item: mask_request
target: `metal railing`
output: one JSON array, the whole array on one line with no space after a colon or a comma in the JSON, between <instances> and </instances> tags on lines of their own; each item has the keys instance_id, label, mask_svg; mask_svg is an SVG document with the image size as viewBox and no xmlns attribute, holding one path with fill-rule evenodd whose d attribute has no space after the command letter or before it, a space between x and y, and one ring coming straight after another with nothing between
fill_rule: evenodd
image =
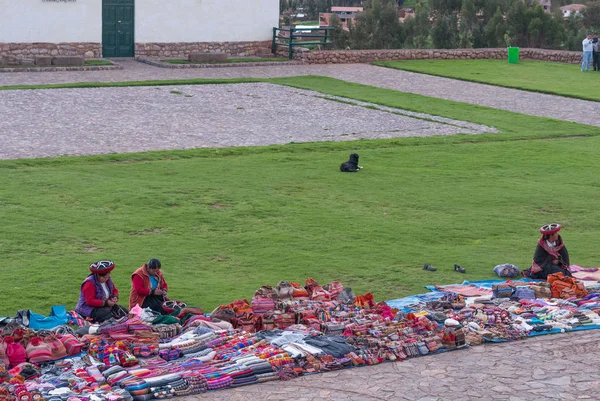
<instances>
[{"instance_id":1,"label":"metal railing","mask_svg":"<svg viewBox=\"0 0 600 401\"><path fill-rule=\"evenodd\" d=\"M293 59L293 46L314 45L328 45L333 44L332 38L330 32L335 29L331 27L307 28L281 28L273 27L273 36L271 49L273 53L276 53L276 46L284 46L288 47L289 59ZM289 35L282 35L281 32L289 32ZM322 40L313 40L313 38L319 38ZM317 31L322 31L322 33L313 33ZM281 39L288 42L281 43ZM307 38L309 40L303 40Z\"/></svg>"}]
</instances>

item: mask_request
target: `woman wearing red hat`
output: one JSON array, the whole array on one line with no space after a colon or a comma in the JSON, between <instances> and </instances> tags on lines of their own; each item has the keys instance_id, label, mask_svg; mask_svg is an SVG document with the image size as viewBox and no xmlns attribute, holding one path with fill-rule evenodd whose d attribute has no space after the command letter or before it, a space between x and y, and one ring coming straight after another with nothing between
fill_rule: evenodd
<instances>
[{"instance_id":1,"label":"woman wearing red hat","mask_svg":"<svg viewBox=\"0 0 600 401\"><path fill-rule=\"evenodd\" d=\"M95 322L101 323L113 317L123 317L128 312L121 307L117 303L119 293L110 276L110 272L115 268L115 264L111 261L100 261L90 265L88 269L92 272L84 281L81 286L80 297L75 311L85 317L90 318Z\"/></svg>"},{"instance_id":2,"label":"woman wearing red hat","mask_svg":"<svg viewBox=\"0 0 600 401\"><path fill-rule=\"evenodd\" d=\"M531 268L523 272L523 275L535 279L541 279L546 280L548 275L555 273L561 272L566 276L573 276L569 270L570 262L569 255L562 239L558 233L562 227L557 223L543 225L540 229L542 236L539 241L534 254Z\"/></svg>"}]
</instances>

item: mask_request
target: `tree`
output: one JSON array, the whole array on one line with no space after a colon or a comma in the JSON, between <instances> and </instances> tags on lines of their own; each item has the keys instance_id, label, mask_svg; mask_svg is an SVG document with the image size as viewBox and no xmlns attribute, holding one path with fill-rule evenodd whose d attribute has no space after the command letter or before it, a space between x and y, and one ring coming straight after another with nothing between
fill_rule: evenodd
<instances>
[{"instance_id":1,"label":"tree","mask_svg":"<svg viewBox=\"0 0 600 401\"><path fill-rule=\"evenodd\" d=\"M458 44L460 48L469 48L473 47L474 37L474 30L477 26L477 17L475 7L474 0L463 0L460 14L461 16L459 32L459 42Z\"/></svg>"},{"instance_id":2,"label":"tree","mask_svg":"<svg viewBox=\"0 0 600 401\"><path fill-rule=\"evenodd\" d=\"M591 3L588 3L587 8L583 10L582 14L583 16L583 25L587 28L591 30L598 30L600 27L600 1L596 1Z\"/></svg>"},{"instance_id":3,"label":"tree","mask_svg":"<svg viewBox=\"0 0 600 401\"><path fill-rule=\"evenodd\" d=\"M524 2L518 0L514 0L511 5L506 16L506 30L512 46L522 46L523 47L527 45L528 37L528 28L529 22L526 14L527 8Z\"/></svg>"},{"instance_id":4,"label":"tree","mask_svg":"<svg viewBox=\"0 0 600 401\"><path fill-rule=\"evenodd\" d=\"M506 32L506 28L502 13L499 6L493 16L485 27L485 37L487 44L487 46L492 48L499 47L504 47L507 45L504 41L504 36Z\"/></svg>"},{"instance_id":5,"label":"tree","mask_svg":"<svg viewBox=\"0 0 600 401\"><path fill-rule=\"evenodd\" d=\"M526 4L518 0L514 0L506 16L506 30L512 45L523 47L554 48L560 48L565 37L564 30L564 22L559 14L552 15L545 12L537 2Z\"/></svg>"},{"instance_id":6,"label":"tree","mask_svg":"<svg viewBox=\"0 0 600 401\"><path fill-rule=\"evenodd\" d=\"M564 41L562 47L568 50L577 50L581 51L581 43L586 34L583 24L583 16L575 14L571 14L568 18L564 20L564 24L565 36Z\"/></svg>"},{"instance_id":7,"label":"tree","mask_svg":"<svg viewBox=\"0 0 600 401\"><path fill-rule=\"evenodd\" d=\"M508 0L475 0L475 7L478 12L481 12L483 23L486 24L490 21L499 8L502 14L507 12L509 8L509 4Z\"/></svg>"},{"instance_id":8,"label":"tree","mask_svg":"<svg viewBox=\"0 0 600 401\"><path fill-rule=\"evenodd\" d=\"M461 0L429 0L430 9L432 14L439 15L449 14L456 13L460 10L462 4Z\"/></svg>"},{"instance_id":9,"label":"tree","mask_svg":"<svg viewBox=\"0 0 600 401\"><path fill-rule=\"evenodd\" d=\"M423 4L421 0L419 0L415 9L415 16L407 19L404 24L405 32L407 33L407 37L405 41L405 47L421 49L431 47L431 39L430 37L431 25L429 17L429 11L427 4Z\"/></svg>"},{"instance_id":10,"label":"tree","mask_svg":"<svg viewBox=\"0 0 600 401\"><path fill-rule=\"evenodd\" d=\"M350 30L353 46L360 49L371 48L400 48L404 40L404 29L399 23L394 4L392 0L368 0L364 12L357 15L356 22Z\"/></svg>"},{"instance_id":11,"label":"tree","mask_svg":"<svg viewBox=\"0 0 600 401\"><path fill-rule=\"evenodd\" d=\"M350 46L350 35L348 31L344 30L340 19L337 14L332 14L329 21L329 26L334 28L332 36L332 40L334 43L334 48L340 49L344 49Z\"/></svg>"},{"instance_id":12,"label":"tree","mask_svg":"<svg viewBox=\"0 0 600 401\"><path fill-rule=\"evenodd\" d=\"M431 34L434 48L445 49L449 49L456 48L457 42L457 19L455 15L450 13L445 13L439 16Z\"/></svg>"},{"instance_id":13,"label":"tree","mask_svg":"<svg viewBox=\"0 0 600 401\"><path fill-rule=\"evenodd\" d=\"M404 40L404 34L403 27L400 25L394 4L388 0L373 0L373 5L372 9L374 22L373 27L374 27L371 46L373 48L379 49L392 48L401 48Z\"/></svg>"}]
</instances>

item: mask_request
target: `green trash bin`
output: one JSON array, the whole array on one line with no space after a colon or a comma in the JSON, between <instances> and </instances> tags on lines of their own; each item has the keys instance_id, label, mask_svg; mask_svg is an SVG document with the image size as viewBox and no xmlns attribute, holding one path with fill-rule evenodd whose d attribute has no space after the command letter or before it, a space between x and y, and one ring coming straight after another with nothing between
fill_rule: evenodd
<instances>
[{"instance_id":1,"label":"green trash bin","mask_svg":"<svg viewBox=\"0 0 600 401\"><path fill-rule=\"evenodd\" d=\"M509 47L508 50L508 63L513 64L514 64L518 63L519 59L519 52L520 48L516 47Z\"/></svg>"}]
</instances>

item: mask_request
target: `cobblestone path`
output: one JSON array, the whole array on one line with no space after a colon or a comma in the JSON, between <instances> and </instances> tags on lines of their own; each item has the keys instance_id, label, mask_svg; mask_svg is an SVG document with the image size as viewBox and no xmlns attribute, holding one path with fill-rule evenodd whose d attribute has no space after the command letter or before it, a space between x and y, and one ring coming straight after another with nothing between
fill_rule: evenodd
<instances>
[{"instance_id":1,"label":"cobblestone path","mask_svg":"<svg viewBox=\"0 0 600 401\"><path fill-rule=\"evenodd\" d=\"M265 83L247 83L232 85L209 85L72 89L64 89L33 91L0 91L0 115L12 117L0 119L0 159L6 159L133 152L209 147L258 146L296 142L336 141L417 136L472 134L497 131L484 126L411 112L390 113L388 108L363 103L359 106L326 99L323 95L310 91Z\"/></svg>"},{"instance_id":2,"label":"cobblestone path","mask_svg":"<svg viewBox=\"0 0 600 401\"><path fill-rule=\"evenodd\" d=\"M311 65L292 65L249 67L182 69L167 69L155 67L129 60L119 61L125 67L123 70L109 71L41 72L35 73L0 73L0 86L26 84L85 82L116 82L121 81L202 78L276 77L304 75L322 75L359 83L485 106L539 116L548 117L600 126L600 119L596 118L600 110L600 102L594 102L467 82L363 64Z\"/></svg>"}]
</instances>

